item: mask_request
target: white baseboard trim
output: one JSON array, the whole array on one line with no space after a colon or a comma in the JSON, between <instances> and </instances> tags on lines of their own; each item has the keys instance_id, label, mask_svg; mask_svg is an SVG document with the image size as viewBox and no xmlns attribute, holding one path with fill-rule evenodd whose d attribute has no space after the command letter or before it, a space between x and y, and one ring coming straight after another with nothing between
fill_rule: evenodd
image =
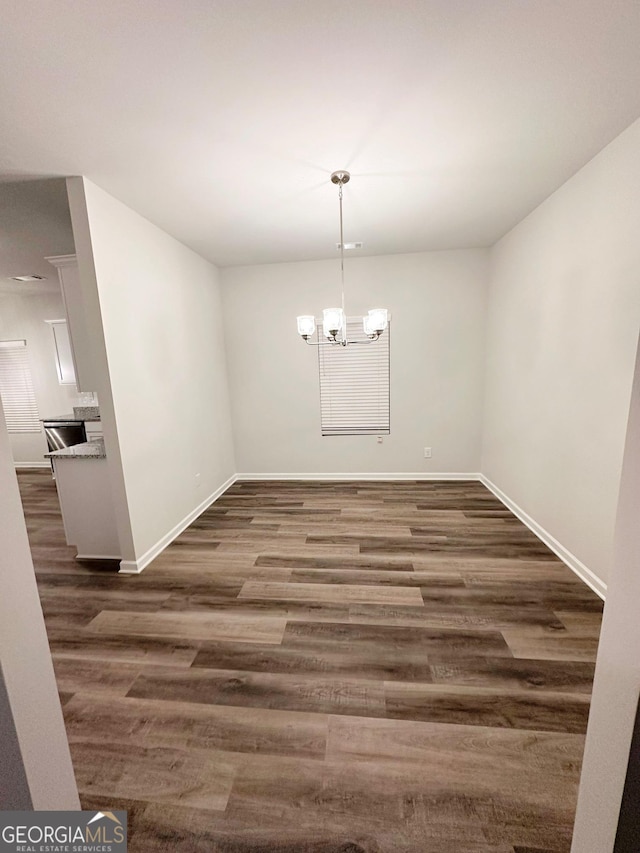
<instances>
[{"instance_id":1,"label":"white baseboard trim","mask_svg":"<svg viewBox=\"0 0 640 853\"><path fill-rule=\"evenodd\" d=\"M51 469L51 465L50 462L44 461L40 461L36 462L15 462L14 466L16 470L36 468L39 469Z\"/></svg>"},{"instance_id":2,"label":"white baseboard trim","mask_svg":"<svg viewBox=\"0 0 640 853\"><path fill-rule=\"evenodd\" d=\"M137 560L120 562L119 572L125 574L138 574L231 486L236 482L251 481L337 481L347 482L371 481L479 481L487 488L509 509L586 584L602 599L606 597L607 585L592 571L483 474L475 472L405 472L353 473L336 472L332 473L239 473L232 476ZM48 467L48 465L40 465L27 467ZM98 559L114 559L110 557L102 557ZM79 554L77 559L84 559Z\"/></svg>"},{"instance_id":3,"label":"white baseboard trim","mask_svg":"<svg viewBox=\"0 0 640 853\"><path fill-rule=\"evenodd\" d=\"M445 480L456 481L480 480L480 473L442 472L429 473L421 472L405 472L393 473L383 472L381 473L240 473L236 475L236 481L415 481Z\"/></svg>"},{"instance_id":4,"label":"white baseboard trim","mask_svg":"<svg viewBox=\"0 0 640 853\"><path fill-rule=\"evenodd\" d=\"M128 574L138 574L142 572L144 568L149 563L145 563L145 565L140 565L142 561L127 561L121 560L119 569L117 573Z\"/></svg>"},{"instance_id":5,"label":"white baseboard trim","mask_svg":"<svg viewBox=\"0 0 640 853\"><path fill-rule=\"evenodd\" d=\"M139 574L154 559L197 518L229 488L236 481L237 476L233 475L192 511L137 560L128 561L122 560L120 564L119 573Z\"/></svg>"},{"instance_id":6,"label":"white baseboard trim","mask_svg":"<svg viewBox=\"0 0 640 853\"><path fill-rule=\"evenodd\" d=\"M602 599L606 598L607 585L571 552L566 548L493 483L484 475L480 475L480 481L506 506L586 584Z\"/></svg>"},{"instance_id":7,"label":"white baseboard trim","mask_svg":"<svg viewBox=\"0 0 640 853\"><path fill-rule=\"evenodd\" d=\"M98 560L118 561L121 559L119 555L98 555L92 554L88 555L82 554L77 554L75 558L77 560L87 560L85 561Z\"/></svg>"}]
</instances>

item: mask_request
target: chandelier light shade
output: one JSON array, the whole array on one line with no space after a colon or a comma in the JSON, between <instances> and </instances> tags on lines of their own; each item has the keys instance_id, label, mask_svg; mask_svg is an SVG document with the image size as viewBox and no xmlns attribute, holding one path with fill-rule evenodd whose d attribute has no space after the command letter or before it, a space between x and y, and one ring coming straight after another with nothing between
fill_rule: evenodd
<instances>
[{"instance_id":1,"label":"chandelier light shade","mask_svg":"<svg viewBox=\"0 0 640 853\"><path fill-rule=\"evenodd\" d=\"M380 335L387 328L388 320L388 311L384 308L376 308L368 310L368 316L363 318L363 323L366 334L376 334Z\"/></svg>"},{"instance_id":2,"label":"chandelier light shade","mask_svg":"<svg viewBox=\"0 0 640 853\"><path fill-rule=\"evenodd\" d=\"M340 261L342 292L341 308L327 308L323 310L322 323L322 331L325 341L319 339L315 341L310 340L316 333L318 324L314 315L302 315L297 317L297 328L300 335L307 344L316 346L333 345L367 344L377 340L387 327L389 316L386 308L371 308L363 318L363 329L368 340L349 340L347 334L347 326L345 308L344 281L344 249L345 245L343 237L343 186L351 180L349 172L343 170L332 173L331 181L339 187L339 205L340 239L338 246L340 250Z\"/></svg>"},{"instance_id":3,"label":"chandelier light shade","mask_svg":"<svg viewBox=\"0 0 640 853\"><path fill-rule=\"evenodd\" d=\"M315 317L312 315L302 315L297 317L297 322L298 332L303 338L312 337L316 329Z\"/></svg>"},{"instance_id":4,"label":"chandelier light shade","mask_svg":"<svg viewBox=\"0 0 640 853\"><path fill-rule=\"evenodd\" d=\"M328 308L323 310L323 332L324 336L330 339L335 339L346 327L344 312L341 308Z\"/></svg>"}]
</instances>

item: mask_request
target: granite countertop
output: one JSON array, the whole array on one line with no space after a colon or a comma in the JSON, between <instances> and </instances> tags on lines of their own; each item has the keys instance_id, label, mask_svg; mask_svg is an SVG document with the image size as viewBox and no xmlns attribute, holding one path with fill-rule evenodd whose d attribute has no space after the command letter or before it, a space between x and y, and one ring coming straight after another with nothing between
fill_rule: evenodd
<instances>
[{"instance_id":1,"label":"granite countertop","mask_svg":"<svg viewBox=\"0 0 640 853\"><path fill-rule=\"evenodd\" d=\"M61 415L57 415L40 419L42 423L43 422L64 422L68 421L73 422L73 421L82 422L83 419L76 417L72 412L71 414Z\"/></svg>"},{"instance_id":2,"label":"granite countertop","mask_svg":"<svg viewBox=\"0 0 640 853\"><path fill-rule=\"evenodd\" d=\"M75 414L71 413L72 414L61 415L57 415L40 419L43 422L85 422L100 421L100 416L94 417L79 417Z\"/></svg>"},{"instance_id":3,"label":"granite countertop","mask_svg":"<svg viewBox=\"0 0 640 853\"><path fill-rule=\"evenodd\" d=\"M106 458L105 446L103 441L92 441L70 446L61 450L56 451L45 454L45 458L51 458L55 460L64 459L87 459Z\"/></svg>"}]
</instances>

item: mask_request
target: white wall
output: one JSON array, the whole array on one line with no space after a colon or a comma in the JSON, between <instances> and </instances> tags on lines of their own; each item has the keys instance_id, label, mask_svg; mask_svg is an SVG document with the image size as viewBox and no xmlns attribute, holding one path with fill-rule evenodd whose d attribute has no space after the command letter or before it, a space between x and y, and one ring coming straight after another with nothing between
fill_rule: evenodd
<instances>
[{"instance_id":1,"label":"white wall","mask_svg":"<svg viewBox=\"0 0 640 853\"><path fill-rule=\"evenodd\" d=\"M218 269L86 179L74 178L67 182L87 321L96 342L96 367L101 374L98 390L124 561L135 563L213 494L236 471L230 418Z\"/></svg>"},{"instance_id":2,"label":"white wall","mask_svg":"<svg viewBox=\"0 0 640 853\"><path fill-rule=\"evenodd\" d=\"M0 735L11 742L1 740L0 789L0 809L32 808L38 810L79 809L79 802L36 582L4 415L0 401L0 577L2 581L0 600L0 676L5 683L0 705Z\"/></svg>"},{"instance_id":3,"label":"white wall","mask_svg":"<svg viewBox=\"0 0 640 853\"><path fill-rule=\"evenodd\" d=\"M482 471L487 477L606 584L612 560L614 524L640 314L640 120L630 127L497 244L491 251L491 277L487 336L488 346Z\"/></svg>"},{"instance_id":4,"label":"white wall","mask_svg":"<svg viewBox=\"0 0 640 853\"><path fill-rule=\"evenodd\" d=\"M640 688L640 621L638 617L638 603L640 599L640 526L637 521L640 504L640 346L636 363L628 431L625 449L615 538L614 561L601 632L578 803L572 851L576 853L591 851L610 853L613 849Z\"/></svg>"},{"instance_id":5,"label":"white wall","mask_svg":"<svg viewBox=\"0 0 640 853\"><path fill-rule=\"evenodd\" d=\"M487 252L478 249L346 259L345 266L347 314L357 316L370 307L385 306L391 311L391 433L380 446L374 436L321 437L317 350L304 344L296 331L296 315L310 312L320 317L322 309L340 302L339 264L337 260L229 268L222 271L225 323L237 464L240 473L379 473L478 472L480 460ZM432 460L424 460L423 447L433 447Z\"/></svg>"},{"instance_id":6,"label":"white wall","mask_svg":"<svg viewBox=\"0 0 640 853\"><path fill-rule=\"evenodd\" d=\"M0 293L0 340L25 339L40 418L62 414L71 413L77 397L76 386L60 385L58 381L54 340L51 328L44 320L59 319L66 317L60 293L45 292L40 295L34 293L24 296L18 294ZM15 462L19 465L33 464L37 465L48 464L44 458L47 448L44 432L36 433L10 434L10 438Z\"/></svg>"}]
</instances>

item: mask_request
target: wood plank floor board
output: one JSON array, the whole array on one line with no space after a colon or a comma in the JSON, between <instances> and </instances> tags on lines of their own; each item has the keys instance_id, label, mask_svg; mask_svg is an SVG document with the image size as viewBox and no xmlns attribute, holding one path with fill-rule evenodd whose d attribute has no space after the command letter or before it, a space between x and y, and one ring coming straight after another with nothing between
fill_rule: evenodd
<instances>
[{"instance_id":1,"label":"wood plank floor board","mask_svg":"<svg viewBox=\"0 0 640 853\"><path fill-rule=\"evenodd\" d=\"M212 543L222 552L234 546L250 549L260 548L264 544L272 544L279 548L285 546L292 548L302 548L306 543L308 537L304 534L291 533L285 530L271 530L267 531L247 527L238 529L229 529L217 528L210 533Z\"/></svg>"},{"instance_id":2,"label":"wood plank floor board","mask_svg":"<svg viewBox=\"0 0 640 853\"><path fill-rule=\"evenodd\" d=\"M581 582L575 577L569 574L570 570L551 561L536 562L532 561L520 566L514 567L501 561L491 568L481 567L461 569L459 573L468 588L481 590L489 587L497 582L504 585L513 584L514 588L519 588L523 582L536 585L556 582L562 580L570 584L576 585ZM562 568L566 569L566 574L563 574Z\"/></svg>"},{"instance_id":3,"label":"wood plank floor board","mask_svg":"<svg viewBox=\"0 0 640 853\"><path fill-rule=\"evenodd\" d=\"M471 605L479 609L486 607L505 606L509 607L534 606L552 611L556 609L542 590L528 587L518 591L517 585L510 587L506 586L494 591L482 587L466 586L460 587L436 587L426 586L422 587L422 597L425 604L444 605L448 604ZM574 598L570 597L565 600L567 608L574 606ZM581 602L589 599L575 599L581 609Z\"/></svg>"},{"instance_id":4,"label":"wood plank floor board","mask_svg":"<svg viewBox=\"0 0 640 853\"><path fill-rule=\"evenodd\" d=\"M116 662L127 664L148 665L190 666L196 656L200 646L200 641L196 640L187 641L178 639L155 637L142 637L136 636L134 640L121 634L92 634L85 630L80 634L77 625L61 627L47 620L47 628L50 648L54 659L73 658L78 660Z\"/></svg>"},{"instance_id":5,"label":"wood plank floor board","mask_svg":"<svg viewBox=\"0 0 640 853\"><path fill-rule=\"evenodd\" d=\"M154 573L137 575L116 575L112 573L86 574L82 576L45 574L39 578L39 587L42 591L42 598L47 599L55 597L72 601L93 595L128 601L141 601L161 604L173 595L223 595L227 597L236 595L246 580L269 580L285 582L290 578L292 570L281 568L262 568L251 565L239 566L233 562L200 564L194 567L190 560L181 561L181 572L176 576L175 565L171 574L166 567L154 565Z\"/></svg>"},{"instance_id":6,"label":"wood plank floor board","mask_svg":"<svg viewBox=\"0 0 640 853\"><path fill-rule=\"evenodd\" d=\"M140 779L144 779L145 797L150 802L185 805L216 811L225 811L239 763L237 758L226 753L218 753L212 750L176 749L168 747L149 747L128 743L123 747L118 742L77 741L71 736L70 745L79 789L84 791L117 797L130 797L140 789Z\"/></svg>"},{"instance_id":7,"label":"wood plank floor board","mask_svg":"<svg viewBox=\"0 0 640 853\"><path fill-rule=\"evenodd\" d=\"M339 823L347 802L351 826L365 838L376 838L383 850L406 849L418 851L431 840L487 843L486 833L518 821L528 825L544 822L554 825L566 821L570 814L562 799L563 786L560 778L551 779L546 787L530 786L523 792L519 789L525 780L521 774L495 774L484 779L480 776L451 778L438 773L429 773L417 762L329 761L320 766L304 761L296 762L296 773L289 759L256 756L239 769L226 812L230 815L253 814L256 820L270 812L284 809L287 822L294 822L302 812L316 827L325 815L335 814Z\"/></svg>"},{"instance_id":8,"label":"wood plank floor board","mask_svg":"<svg viewBox=\"0 0 640 853\"><path fill-rule=\"evenodd\" d=\"M358 827L346 826L336 812L322 825L300 820L300 811L280 814L261 807L260 803L249 803L243 808L235 806L222 814L182 807L151 804L136 815L136 801L127 800L122 803L134 810L136 830L144 846L135 849L147 853L187 850L192 853L417 853L513 853L512 845L489 843L477 827L429 822L421 833L406 831L404 838L392 837L389 829L381 836L361 821ZM104 799L92 797L89 808L105 808Z\"/></svg>"},{"instance_id":9,"label":"wood plank floor board","mask_svg":"<svg viewBox=\"0 0 640 853\"><path fill-rule=\"evenodd\" d=\"M128 810L131 853L567 853L569 849L603 603L484 487L476 481L236 482L139 575L118 576L114 562L80 563L66 544L55 489L47 470L19 472L24 508L82 804L92 810Z\"/></svg>"},{"instance_id":10,"label":"wood plank floor board","mask_svg":"<svg viewBox=\"0 0 640 853\"><path fill-rule=\"evenodd\" d=\"M514 853L556 853L548 848L543 849L539 847L534 848L532 847L526 847L519 845L515 845L513 848ZM568 846L564 849L568 850Z\"/></svg>"},{"instance_id":11,"label":"wood plank floor board","mask_svg":"<svg viewBox=\"0 0 640 853\"><path fill-rule=\"evenodd\" d=\"M378 522L346 520L341 518L337 521L307 522L284 522L279 525L280 532L290 535L304 536L305 541L324 541L331 542L335 540L337 544L349 544L362 538L370 536L376 539L380 534L380 526ZM390 536L408 539L412 536L409 525L393 522L385 524L384 538Z\"/></svg>"},{"instance_id":12,"label":"wood plank floor board","mask_svg":"<svg viewBox=\"0 0 640 853\"><path fill-rule=\"evenodd\" d=\"M42 600L41 603L43 613L45 618L49 624L53 624L73 626L78 628L88 626L101 612L101 608L79 601L52 601Z\"/></svg>"},{"instance_id":13,"label":"wood plank floor board","mask_svg":"<svg viewBox=\"0 0 640 853\"><path fill-rule=\"evenodd\" d=\"M286 620L278 616L254 615L244 614L238 615L222 611L193 613L171 612L139 613L133 621L127 612L103 610L88 626L88 630L97 633L119 633L131 636L149 636L185 639L233 639L246 642L280 643L286 626Z\"/></svg>"},{"instance_id":14,"label":"wood plank floor board","mask_svg":"<svg viewBox=\"0 0 640 853\"><path fill-rule=\"evenodd\" d=\"M148 670L137 678L127 693L130 697L247 707L320 713L349 714L361 716L385 716L385 702L383 682L372 679L332 677L314 675L259 673L255 672L197 668L171 671L164 667Z\"/></svg>"},{"instance_id":15,"label":"wood plank floor board","mask_svg":"<svg viewBox=\"0 0 640 853\"><path fill-rule=\"evenodd\" d=\"M252 557L254 561L264 554L276 552L283 557L301 558L310 557L348 558L352 557L356 558L360 556L360 551L357 543L336 545L332 544L319 544L311 545L306 542L298 542L283 537L278 540L264 543L265 548L260 546L260 540L250 541L229 540L221 541L215 555L222 561L230 556L242 558Z\"/></svg>"},{"instance_id":16,"label":"wood plank floor board","mask_svg":"<svg viewBox=\"0 0 640 853\"><path fill-rule=\"evenodd\" d=\"M223 560L215 563L208 557L195 559L191 557L181 562L181 576L179 581L175 580L175 566L168 562L154 566L153 579L172 593L183 593L193 595L210 595L221 588L241 585L247 580L267 580L277 582L286 582L291 579L292 569L273 567L269 568L255 567L253 559L247 558L242 561Z\"/></svg>"},{"instance_id":17,"label":"wood plank floor board","mask_svg":"<svg viewBox=\"0 0 640 853\"><path fill-rule=\"evenodd\" d=\"M307 620L322 621L349 622L350 608L348 604L330 604L320 601L275 601L268 599L237 599L233 600L215 596L199 595L190 596L181 593L172 596L165 602L162 609L171 611L219 613L225 616L232 612L239 618L251 619L262 614L272 617L279 617L289 621Z\"/></svg>"},{"instance_id":18,"label":"wood plank floor board","mask_svg":"<svg viewBox=\"0 0 640 853\"><path fill-rule=\"evenodd\" d=\"M462 606L455 603L430 602L422 607L395 607L384 605L352 605L349 609L349 622L377 625L418 626L467 630L480 630L501 631L506 628L524 625L544 635L558 624L552 612L536 603L517 607L501 605L493 607L466 604Z\"/></svg>"},{"instance_id":19,"label":"wood plank floor board","mask_svg":"<svg viewBox=\"0 0 640 853\"><path fill-rule=\"evenodd\" d=\"M475 542L453 542L444 536L434 536L427 538L412 537L407 539L363 537L357 541L360 553L368 555L387 555L391 554L420 555L425 553L457 555L461 557L475 555L482 558L518 558L556 561L556 557L551 552L547 552L541 542L538 546L531 544L523 545L516 542L507 542L503 544L487 545ZM339 544L346 547L348 543L343 540L337 541L338 537L333 537L333 542L327 543L328 537L315 537L311 536L306 538L308 544L316 545L329 544Z\"/></svg>"},{"instance_id":20,"label":"wood plank floor board","mask_svg":"<svg viewBox=\"0 0 640 853\"><path fill-rule=\"evenodd\" d=\"M530 578L526 578L524 571L520 578L511 577L507 582L503 581L499 583L495 580L488 582L481 582L476 579L471 580L465 576L465 584L469 590L479 595L486 595L496 597L520 595L526 597L530 595L542 595L545 601L560 600L560 606L576 601L580 603L593 604L593 596L587 586L572 578L554 579L546 579L542 591L537 583ZM596 605L600 604L597 600Z\"/></svg>"},{"instance_id":21,"label":"wood plank floor board","mask_svg":"<svg viewBox=\"0 0 640 853\"><path fill-rule=\"evenodd\" d=\"M517 628L510 628L503 631L503 635L514 657L519 658L535 658L547 660L556 660L595 661L597 652L598 642L597 638L581 637L574 637L567 631L565 636L559 632L553 636L541 637L531 637L519 632Z\"/></svg>"},{"instance_id":22,"label":"wood plank floor board","mask_svg":"<svg viewBox=\"0 0 640 853\"><path fill-rule=\"evenodd\" d=\"M509 689L553 692L590 694L592 687L595 667L593 663L562 660L518 659L503 657L466 657L459 656L435 661L432 653L429 657L431 678L434 683L465 686L505 688Z\"/></svg>"},{"instance_id":23,"label":"wood plank floor board","mask_svg":"<svg viewBox=\"0 0 640 853\"><path fill-rule=\"evenodd\" d=\"M565 632L564 626L553 611L536 602L531 603L524 601L511 604L500 602L495 604L452 601L451 603L429 600L425 602L423 616L425 620L433 621L439 619L443 622L450 616L459 619L458 624L461 628L466 621L468 625L498 631L511 628L517 628L534 636L547 636Z\"/></svg>"},{"instance_id":24,"label":"wood plank floor board","mask_svg":"<svg viewBox=\"0 0 640 853\"><path fill-rule=\"evenodd\" d=\"M600 635L601 625L601 615L599 611L595 613L556 610L555 614L559 620L574 637L583 637L598 640Z\"/></svg>"},{"instance_id":25,"label":"wood plank floor board","mask_svg":"<svg viewBox=\"0 0 640 853\"><path fill-rule=\"evenodd\" d=\"M431 668L425 654L400 647L393 649L370 646L351 648L348 656L333 643L319 640L308 648L298 648L289 644L275 646L222 643L203 643L193 662L193 666L211 669L241 670L269 673L310 675L319 673L353 679L406 680L429 682L433 681Z\"/></svg>"},{"instance_id":26,"label":"wood plank floor board","mask_svg":"<svg viewBox=\"0 0 640 853\"><path fill-rule=\"evenodd\" d=\"M255 581L246 581L238 595L239 599L310 601L319 601L331 603L362 603L418 606L423 603L420 589L398 586L377 586L345 584L341 585L317 583L275 583Z\"/></svg>"},{"instance_id":27,"label":"wood plank floor board","mask_svg":"<svg viewBox=\"0 0 640 853\"><path fill-rule=\"evenodd\" d=\"M485 829L485 837L489 843L499 844L505 836L514 840L514 850L523 849L532 853L570 853L572 833L572 828L564 822L542 821L533 825L532 824L515 822L505 822L501 825L496 824Z\"/></svg>"},{"instance_id":28,"label":"wood plank floor board","mask_svg":"<svg viewBox=\"0 0 640 853\"><path fill-rule=\"evenodd\" d=\"M310 556L291 557L268 553L259 555L255 562L255 566L262 566L290 568L295 570L314 569L324 569L332 571L338 571L342 569L411 572L414 568L413 562L405 560L377 560L365 559L358 557L344 557L331 555L322 557Z\"/></svg>"},{"instance_id":29,"label":"wood plank floor board","mask_svg":"<svg viewBox=\"0 0 640 853\"><path fill-rule=\"evenodd\" d=\"M468 522L463 511L454 509L444 510L418 510L415 506L411 508L408 504L404 503L394 507L380 504L372 507L362 508L356 505L346 505L341 509L339 518L345 521L356 522L360 520L374 520L376 524L380 522L385 525L385 531L387 524L401 524L409 527L413 524L423 524L427 522L434 522L442 524L450 524L455 528L456 524Z\"/></svg>"},{"instance_id":30,"label":"wood plank floor board","mask_svg":"<svg viewBox=\"0 0 640 853\"><path fill-rule=\"evenodd\" d=\"M80 693L99 694L111 696L124 696L141 673L141 668L134 664L124 664L119 661L112 662L101 660L54 658L54 667L58 688L64 692L75 694Z\"/></svg>"},{"instance_id":31,"label":"wood plank floor board","mask_svg":"<svg viewBox=\"0 0 640 853\"><path fill-rule=\"evenodd\" d=\"M584 736L578 734L532 731L491 727L470 727L451 723L407 722L403 721L339 716L329 716L328 724L327 757L336 760L341 758L380 761L413 761L428 764L434 771L449 778L450 769L455 768L455 774L460 778L477 774L487 778L497 774L520 775L520 786L526 787L532 776L541 779L552 778L554 785L564 785L569 777L575 782L580 766L584 744Z\"/></svg>"},{"instance_id":32,"label":"wood plank floor board","mask_svg":"<svg viewBox=\"0 0 640 853\"><path fill-rule=\"evenodd\" d=\"M524 847L520 845L515 845L513 848L514 853L555 853L551 850L549 848L543 849L539 847L535 848L529 847Z\"/></svg>"},{"instance_id":33,"label":"wood plank floor board","mask_svg":"<svg viewBox=\"0 0 640 853\"><path fill-rule=\"evenodd\" d=\"M589 710L589 697L578 693L539 692L453 685L406 683L388 680L385 684L385 698L386 716L395 719L414 720L512 728L528 730L585 734Z\"/></svg>"},{"instance_id":34,"label":"wood plank floor board","mask_svg":"<svg viewBox=\"0 0 640 853\"><path fill-rule=\"evenodd\" d=\"M372 569L358 570L346 568L336 570L316 569L295 569L291 571L290 581L297 583L308 583L361 585L361 584L385 586L446 587L464 587L464 580L460 574L451 573L420 571L383 571Z\"/></svg>"},{"instance_id":35,"label":"wood plank floor board","mask_svg":"<svg viewBox=\"0 0 640 853\"><path fill-rule=\"evenodd\" d=\"M269 519L276 515L279 523L291 519L296 520L302 518L307 519L312 523L319 520L326 521L327 519L338 520L343 517L342 509L335 507L324 509L316 509L312 511L302 506L289 506L275 505L259 506L251 505L241 508L221 508L218 501L206 513L213 518L219 513L231 518L249 518L255 520Z\"/></svg>"},{"instance_id":36,"label":"wood plank floor board","mask_svg":"<svg viewBox=\"0 0 640 853\"><path fill-rule=\"evenodd\" d=\"M104 697L93 695L75 695L67 699L64 714L68 735L76 740L90 740L98 738L113 743L166 746L183 749L214 750L221 752L296 756L324 760L326 750L328 719L327 715L283 711L166 701L158 702L145 699Z\"/></svg>"},{"instance_id":37,"label":"wood plank floor board","mask_svg":"<svg viewBox=\"0 0 640 853\"><path fill-rule=\"evenodd\" d=\"M74 595L70 597L66 588L59 588L41 589L40 596L43 609L51 613L62 612L76 612L81 613L93 611L95 615L104 610L114 610L132 612L140 611L145 612L155 612L170 598L171 593L162 591L138 591L134 594L125 590L111 591L107 590L97 591L83 589L74 591Z\"/></svg>"},{"instance_id":38,"label":"wood plank floor board","mask_svg":"<svg viewBox=\"0 0 640 853\"><path fill-rule=\"evenodd\" d=\"M284 647L314 649L318 643L339 650L346 648L351 652L366 649L383 654L388 651L419 655L426 659L431 655L455 657L457 655L503 656L512 657L509 648L500 632L447 629L435 629L424 627L403 627L360 624L298 622L288 623L281 642Z\"/></svg>"}]
</instances>

